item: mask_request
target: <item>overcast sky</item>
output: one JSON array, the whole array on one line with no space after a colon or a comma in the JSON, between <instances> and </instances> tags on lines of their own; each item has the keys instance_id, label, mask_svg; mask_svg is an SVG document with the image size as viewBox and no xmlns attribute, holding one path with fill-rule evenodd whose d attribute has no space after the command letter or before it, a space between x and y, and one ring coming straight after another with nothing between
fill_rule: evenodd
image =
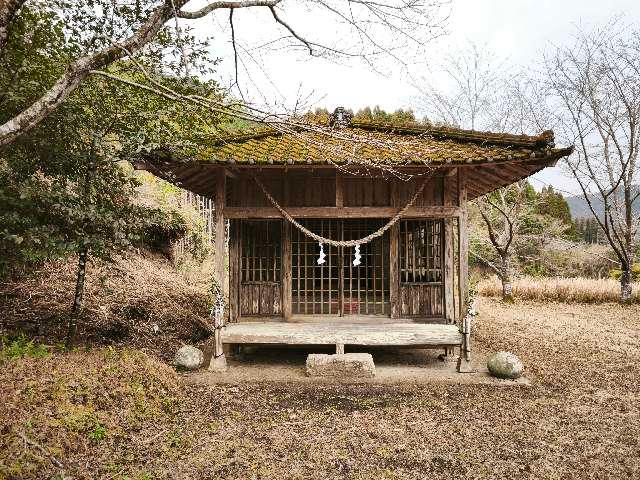
<instances>
[{"instance_id":1,"label":"overcast sky","mask_svg":"<svg viewBox=\"0 0 640 480\"><path fill-rule=\"evenodd\" d=\"M407 73L414 79L428 73L428 69L436 66L443 52L458 48L468 41L483 45L516 65L531 66L540 59L542 50L550 44L569 44L577 24L585 27L605 23L616 14L623 15L627 23L640 23L640 0L453 0L450 6L451 14L447 23L447 34L428 44L423 53L424 63L414 64L408 73L390 63L383 70L394 73L386 76L375 72L359 62L341 65L322 59L311 59L306 55L285 50L272 50L255 56L257 63L245 54L244 61L251 78L240 77L249 98L255 101L291 106L300 97L307 99L313 107L325 107L332 111L337 105L354 109L378 105L387 110L410 108L417 110L415 98L417 94ZM273 20L266 11L239 11L234 15L236 35L247 49L272 39L283 32L273 27ZM223 59L217 73L229 83L232 76L233 64L230 46L227 14L192 23L199 34L216 33L211 53ZM310 18L300 8L290 8L296 0L285 0L282 11L289 14L287 20L300 32L311 38L318 32L313 29L326 28L326 23L319 19ZM559 166L537 174L533 184L538 190L546 181L563 190L577 191L576 187Z\"/></svg>"}]
</instances>

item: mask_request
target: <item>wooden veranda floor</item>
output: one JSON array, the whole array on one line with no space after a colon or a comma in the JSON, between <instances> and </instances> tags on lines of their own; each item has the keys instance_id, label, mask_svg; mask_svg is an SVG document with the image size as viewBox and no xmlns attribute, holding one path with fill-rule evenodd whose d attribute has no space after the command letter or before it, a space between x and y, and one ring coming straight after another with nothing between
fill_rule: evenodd
<instances>
[{"instance_id":1,"label":"wooden veranda floor","mask_svg":"<svg viewBox=\"0 0 640 480\"><path fill-rule=\"evenodd\" d=\"M390 346L459 346L462 342L462 336L456 325L405 323L366 324L358 323L296 323L274 322L249 322L227 324L223 330L222 337L222 342L228 344L277 344L300 345L341 345Z\"/></svg>"}]
</instances>

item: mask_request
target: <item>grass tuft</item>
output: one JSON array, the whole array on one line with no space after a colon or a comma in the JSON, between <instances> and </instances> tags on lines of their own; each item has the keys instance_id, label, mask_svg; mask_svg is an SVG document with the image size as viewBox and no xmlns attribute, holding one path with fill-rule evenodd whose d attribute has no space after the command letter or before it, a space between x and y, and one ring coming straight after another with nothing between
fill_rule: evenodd
<instances>
[{"instance_id":1,"label":"grass tuft","mask_svg":"<svg viewBox=\"0 0 640 480\"><path fill-rule=\"evenodd\" d=\"M49 355L47 347L41 344L37 344L32 340L28 339L23 333L13 338L6 336L0 336L0 360L13 360L26 357L39 358L43 358Z\"/></svg>"}]
</instances>

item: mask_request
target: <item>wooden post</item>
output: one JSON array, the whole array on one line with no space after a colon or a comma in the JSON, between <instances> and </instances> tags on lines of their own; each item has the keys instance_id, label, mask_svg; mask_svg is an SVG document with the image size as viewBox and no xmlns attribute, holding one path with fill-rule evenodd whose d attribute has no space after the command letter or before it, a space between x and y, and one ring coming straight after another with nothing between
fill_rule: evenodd
<instances>
[{"instance_id":1,"label":"wooden post","mask_svg":"<svg viewBox=\"0 0 640 480\"><path fill-rule=\"evenodd\" d=\"M215 180L215 208L214 212L215 230L215 237L214 278L222 292L226 303L226 295L223 294L227 289L226 283L225 260L225 223L223 213L225 207L226 185L226 177L224 169L220 168L216 173ZM222 340L222 333L224 326L224 311L219 311L214 316L214 352L209 366L209 370L218 372L227 370L226 358L224 354Z\"/></svg>"},{"instance_id":2,"label":"wooden post","mask_svg":"<svg viewBox=\"0 0 640 480\"><path fill-rule=\"evenodd\" d=\"M455 308L454 275L455 263L454 226L452 217L444 219L444 269L443 273L444 277L444 307L446 322L451 325L456 322ZM454 202L453 194L457 189L454 183L458 180L450 176L444 176L444 187L443 204L446 206L452 206Z\"/></svg>"},{"instance_id":3,"label":"wooden post","mask_svg":"<svg viewBox=\"0 0 640 480\"><path fill-rule=\"evenodd\" d=\"M459 233L458 237L459 241L459 290L460 312L461 320L466 315L468 294L468 222L467 199L466 174L464 169L458 169L458 202L461 212L458 223Z\"/></svg>"},{"instance_id":4,"label":"wooden post","mask_svg":"<svg viewBox=\"0 0 640 480\"><path fill-rule=\"evenodd\" d=\"M398 222L389 229L389 257L390 261L389 270L389 284L390 318L399 318L401 313L400 302L400 292L399 257L399 246L400 226ZM392 179L390 184L391 202L393 207L398 207L399 203L399 187L397 179Z\"/></svg>"},{"instance_id":5,"label":"wooden post","mask_svg":"<svg viewBox=\"0 0 640 480\"><path fill-rule=\"evenodd\" d=\"M282 311L284 321L289 321L292 316L292 255L291 232L291 224L286 220L282 220L282 238L281 242L282 280L281 278L282 286L281 290L282 294Z\"/></svg>"},{"instance_id":6,"label":"wooden post","mask_svg":"<svg viewBox=\"0 0 640 480\"><path fill-rule=\"evenodd\" d=\"M337 313L339 317L344 317L344 247L337 247L338 255L338 304ZM340 172L336 169L335 176L335 207L344 207L344 180ZM338 235L341 240L343 240L343 222L338 222Z\"/></svg>"},{"instance_id":7,"label":"wooden post","mask_svg":"<svg viewBox=\"0 0 640 480\"><path fill-rule=\"evenodd\" d=\"M239 269L240 253L239 242L240 244L239 225L242 220L235 220L231 222L229 229L229 304L229 322L237 322L240 316L239 303L240 273Z\"/></svg>"},{"instance_id":8,"label":"wooden post","mask_svg":"<svg viewBox=\"0 0 640 480\"><path fill-rule=\"evenodd\" d=\"M445 322L452 325L456 322L455 307L455 284L454 280L455 264L454 223L452 218L444 218L444 227L443 277ZM443 206L452 206L458 203L457 188L457 178L448 175L443 178ZM454 348L446 347L444 353L443 359L447 361L454 360Z\"/></svg>"},{"instance_id":9,"label":"wooden post","mask_svg":"<svg viewBox=\"0 0 640 480\"><path fill-rule=\"evenodd\" d=\"M344 314L344 247L338 247L338 316L343 318ZM341 220L338 224L338 237L340 240L344 240L344 224Z\"/></svg>"},{"instance_id":10,"label":"wooden post","mask_svg":"<svg viewBox=\"0 0 640 480\"><path fill-rule=\"evenodd\" d=\"M459 277L458 288L459 286L460 318L460 330L463 336L460 355L458 361L458 372L463 373L467 373L475 371L471 368L470 331L470 319L467 314L468 294L468 225L467 196L466 177L464 169L458 168L458 205L462 209L461 214L458 220Z\"/></svg>"}]
</instances>

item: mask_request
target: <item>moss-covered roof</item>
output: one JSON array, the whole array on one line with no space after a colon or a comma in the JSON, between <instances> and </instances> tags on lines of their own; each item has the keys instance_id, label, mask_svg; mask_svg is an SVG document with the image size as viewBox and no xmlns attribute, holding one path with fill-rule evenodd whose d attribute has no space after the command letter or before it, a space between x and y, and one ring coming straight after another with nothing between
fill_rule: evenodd
<instances>
[{"instance_id":1,"label":"moss-covered roof","mask_svg":"<svg viewBox=\"0 0 640 480\"><path fill-rule=\"evenodd\" d=\"M535 136L492 133L423 125L395 125L348 121L339 126L315 125L292 127L288 125L275 128L263 128L206 138L197 145L186 148L161 148L142 155L140 168L145 168L185 188L204 195L212 195L211 167L241 168L255 168L292 165L312 167L322 165L358 166L369 165L389 169L424 166L447 169L466 165L470 186L468 192L470 199L526 177L556 162L560 158L570 154L573 148L555 148L553 132L547 131ZM361 168L353 168L352 172L357 175Z\"/></svg>"},{"instance_id":2,"label":"moss-covered roof","mask_svg":"<svg viewBox=\"0 0 640 480\"><path fill-rule=\"evenodd\" d=\"M568 149L554 149L553 132L548 131L536 136L503 134L419 125L407 125L403 126L367 123L353 121L347 126L336 128L263 128L205 139L198 149L186 156L171 152L169 156L174 160L186 160L224 164L253 165L276 164L339 164L358 163L381 164L392 166L458 163L481 163L494 161L539 158L550 156L557 157L568 154Z\"/></svg>"}]
</instances>

